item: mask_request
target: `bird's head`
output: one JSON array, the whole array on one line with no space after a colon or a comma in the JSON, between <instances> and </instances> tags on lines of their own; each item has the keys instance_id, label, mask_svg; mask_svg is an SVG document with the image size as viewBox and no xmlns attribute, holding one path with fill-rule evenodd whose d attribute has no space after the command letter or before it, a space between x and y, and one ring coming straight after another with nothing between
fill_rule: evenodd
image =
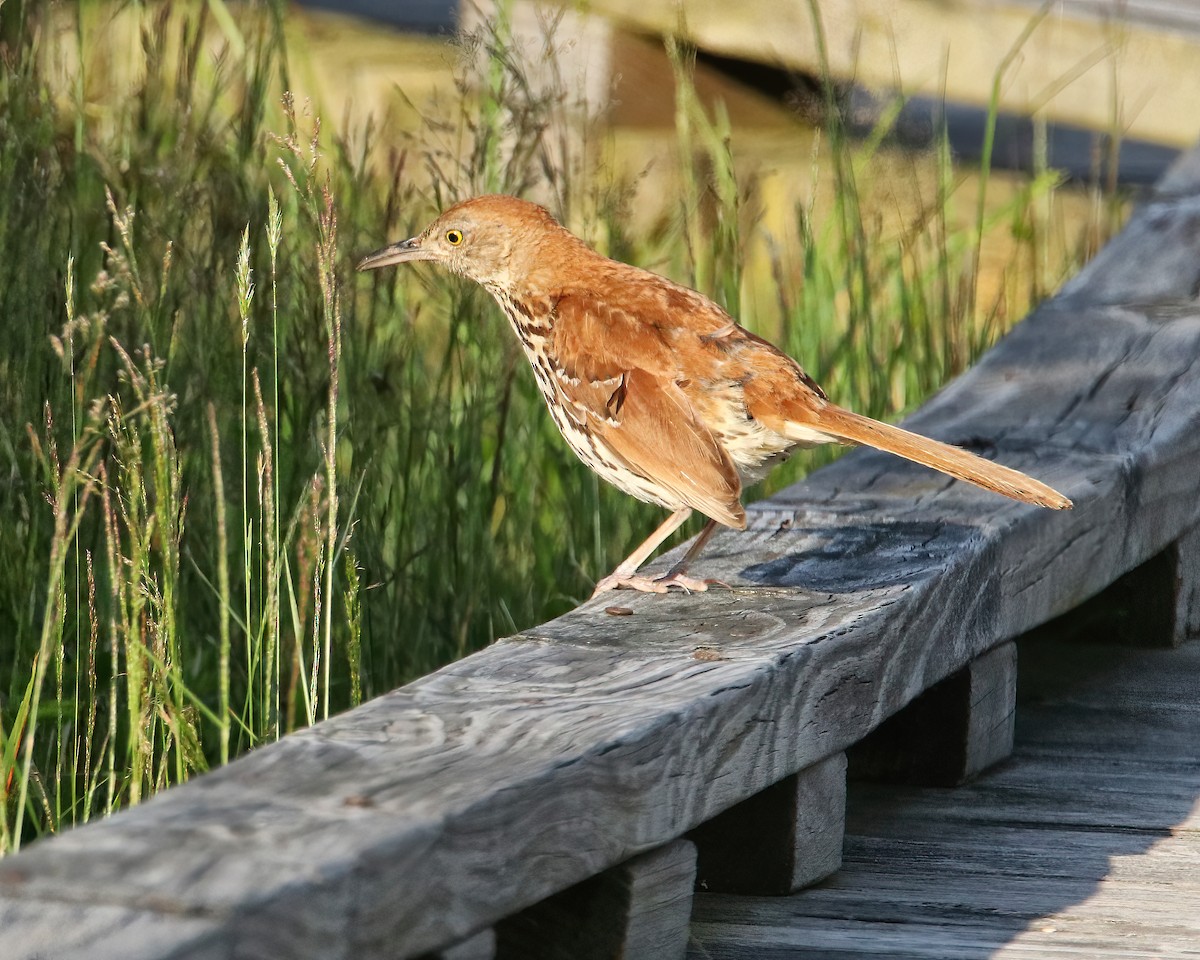
<instances>
[{"instance_id":1,"label":"bird's head","mask_svg":"<svg viewBox=\"0 0 1200 960\"><path fill-rule=\"evenodd\" d=\"M512 289L519 280L531 272L541 247L541 241L549 234L567 234L545 209L533 203L506 195L487 195L464 201L449 208L419 235L390 245L368 255L359 262L358 270L368 270L400 263L423 261L438 263L454 272L486 286Z\"/></svg>"}]
</instances>

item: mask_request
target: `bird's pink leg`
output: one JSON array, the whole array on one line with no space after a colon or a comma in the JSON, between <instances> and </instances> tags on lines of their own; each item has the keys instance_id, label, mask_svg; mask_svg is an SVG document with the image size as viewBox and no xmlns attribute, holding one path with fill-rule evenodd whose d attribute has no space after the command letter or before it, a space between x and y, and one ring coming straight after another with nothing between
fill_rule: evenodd
<instances>
[{"instance_id":1,"label":"bird's pink leg","mask_svg":"<svg viewBox=\"0 0 1200 960\"><path fill-rule=\"evenodd\" d=\"M684 575L687 567L711 537L716 527L716 521L710 521L684 556L667 574L659 578L651 578L637 575L636 571L650 556L692 513L691 508L682 508L673 513L632 553L610 574L598 582L592 595L593 598L606 591L623 587L646 592L665 593L673 585L689 591L701 592L707 589L710 581L698 580Z\"/></svg>"}]
</instances>

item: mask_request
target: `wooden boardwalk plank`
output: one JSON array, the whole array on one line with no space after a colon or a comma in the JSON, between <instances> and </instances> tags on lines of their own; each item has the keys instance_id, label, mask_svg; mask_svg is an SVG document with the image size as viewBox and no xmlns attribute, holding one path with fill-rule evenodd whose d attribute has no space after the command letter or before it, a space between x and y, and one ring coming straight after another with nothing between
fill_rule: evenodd
<instances>
[{"instance_id":1,"label":"wooden boardwalk plank","mask_svg":"<svg viewBox=\"0 0 1200 960\"><path fill-rule=\"evenodd\" d=\"M1013 759L971 785L953 790L850 784L843 869L820 886L787 898L697 896L691 959L858 957L1200 957L1200 641L1169 651L1026 641L1021 647L1021 702ZM1106 750L1111 732L1124 728L1127 738L1117 755ZM1166 724L1179 735L1165 740L1159 735ZM1074 714L1078 723L1064 727L1064 719Z\"/></svg>"},{"instance_id":2,"label":"wooden boardwalk plank","mask_svg":"<svg viewBox=\"0 0 1200 960\"><path fill-rule=\"evenodd\" d=\"M1000 109L1105 131L1113 128L1115 107L1096 91L1114 86L1127 108L1120 115L1123 136L1188 147L1200 131L1192 105L1200 92L1200 77L1195 68L1200 19L1192 0L869 0L821 0L824 50L820 49L809 3L744 0L734 8L722 0L625 0L592 0L588 8L635 32L665 36L682 34L707 52L816 76L830 73L836 79L886 91L901 86L906 95L987 107L997 73L1006 66ZM1039 8L1051 13L1027 36ZM565 0L554 0L559 6L574 7Z\"/></svg>"},{"instance_id":3,"label":"wooden boardwalk plank","mask_svg":"<svg viewBox=\"0 0 1200 960\"><path fill-rule=\"evenodd\" d=\"M1043 928L1010 932L1001 924L989 924L985 918L974 928L892 923L863 923L849 930L837 920L814 920L789 928L767 927L755 921L729 926L738 935L737 942L719 951L709 949L705 937L710 925L702 923L692 927L703 945L688 956L708 960L804 960L808 958L864 958L885 957L891 960L1005 960L1021 958L1067 960L1181 960L1198 956L1194 931L1180 935L1114 925L1081 930L1047 924Z\"/></svg>"},{"instance_id":4,"label":"wooden boardwalk plank","mask_svg":"<svg viewBox=\"0 0 1200 960\"><path fill-rule=\"evenodd\" d=\"M893 824L893 836L879 837L853 835L847 839L845 864L869 865L878 874L904 876L954 870L956 874L995 877L1027 877L1033 875L1068 878L1094 878L1095 864L1101 858L1109 858L1107 878L1155 879L1170 871L1179 871L1180 878L1172 881L1187 887L1200 882L1191 872L1200 867L1200 851L1188 836L1165 835L1148 846L1145 833L1095 829L1086 831L1048 827L1028 827L994 824L982 832L976 824L945 823L928 825L924 834L917 823ZM851 871L827 886L851 882Z\"/></svg>"}]
</instances>

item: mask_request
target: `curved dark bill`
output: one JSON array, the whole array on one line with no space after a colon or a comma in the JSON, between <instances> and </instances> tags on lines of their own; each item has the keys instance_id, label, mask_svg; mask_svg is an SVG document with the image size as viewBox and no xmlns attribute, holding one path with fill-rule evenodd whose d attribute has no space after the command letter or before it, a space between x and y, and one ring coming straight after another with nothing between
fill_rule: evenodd
<instances>
[{"instance_id":1,"label":"curved dark bill","mask_svg":"<svg viewBox=\"0 0 1200 960\"><path fill-rule=\"evenodd\" d=\"M432 259L431 254L419 246L416 237L392 244L369 254L356 265L359 271L368 270L399 263Z\"/></svg>"}]
</instances>

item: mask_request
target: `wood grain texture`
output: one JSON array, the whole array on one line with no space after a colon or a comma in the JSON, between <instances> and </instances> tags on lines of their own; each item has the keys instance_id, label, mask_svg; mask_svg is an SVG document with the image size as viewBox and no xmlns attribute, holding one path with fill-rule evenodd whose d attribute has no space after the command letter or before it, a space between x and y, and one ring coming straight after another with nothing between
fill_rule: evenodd
<instances>
[{"instance_id":1,"label":"wood grain texture","mask_svg":"<svg viewBox=\"0 0 1200 960\"><path fill-rule=\"evenodd\" d=\"M697 896L691 957L701 960L838 957L1149 958L1194 958L1200 938L1200 705L1200 641L1173 651L1066 642L1050 643L1032 638L1021 643L1021 703L1013 759L968 786L952 791L850 784L844 869L820 887L786 898ZM1114 746L1112 731L1123 732Z\"/></svg>"},{"instance_id":2,"label":"wood grain texture","mask_svg":"<svg viewBox=\"0 0 1200 960\"><path fill-rule=\"evenodd\" d=\"M422 960L495 960L496 954L496 935L493 929L489 928L456 944L426 955Z\"/></svg>"},{"instance_id":3,"label":"wood grain texture","mask_svg":"<svg viewBox=\"0 0 1200 960\"><path fill-rule=\"evenodd\" d=\"M659 849L636 857L615 869L627 891L625 914L606 918L609 924L624 922L620 948L614 960L681 960L685 955L696 873L696 847L689 841L677 840Z\"/></svg>"},{"instance_id":4,"label":"wood grain texture","mask_svg":"<svg viewBox=\"0 0 1200 960\"><path fill-rule=\"evenodd\" d=\"M1034 314L907 424L1037 475L1076 500L1076 510L1056 513L1013 504L880 454L858 451L751 511L748 532L719 534L701 572L734 585L708 594L622 597L633 616L609 617L593 603L269 747L108 820L39 843L0 864L0 906L7 954L15 960L49 955L44 916L72 912L86 929L95 916L137 915L163 936L110 935L86 944L64 938L56 956L135 960L185 954L220 957L405 958L446 947L640 853L662 846L760 790L850 746L918 695L996 645L1079 604L1198 525L1197 470L1200 443L1200 309L1188 297L1200 258L1197 184L1182 174L1171 193L1137 212L1115 255ZM1145 817L1132 799L1073 795L1053 776L1019 788L1052 793L1066 809L1104 809L1131 825Z\"/></svg>"},{"instance_id":5,"label":"wood grain texture","mask_svg":"<svg viewBox=\"0 0 1200 960\"><path fill-rule=\"evenodd\" d=\"M117 956L117 951L106 947L108 943L137 945L136 956L175 957L183 945L188 960L222 960L229 956L226 938L220 924L209 918L186 916L162 910L158 904L147 902L141 907L112 906L99 897L83 905L49 900L26 900L8 897L0 887L0 958L30 957L39 960L61 960L68 957Z\"/></svg>"}]
</instances>

